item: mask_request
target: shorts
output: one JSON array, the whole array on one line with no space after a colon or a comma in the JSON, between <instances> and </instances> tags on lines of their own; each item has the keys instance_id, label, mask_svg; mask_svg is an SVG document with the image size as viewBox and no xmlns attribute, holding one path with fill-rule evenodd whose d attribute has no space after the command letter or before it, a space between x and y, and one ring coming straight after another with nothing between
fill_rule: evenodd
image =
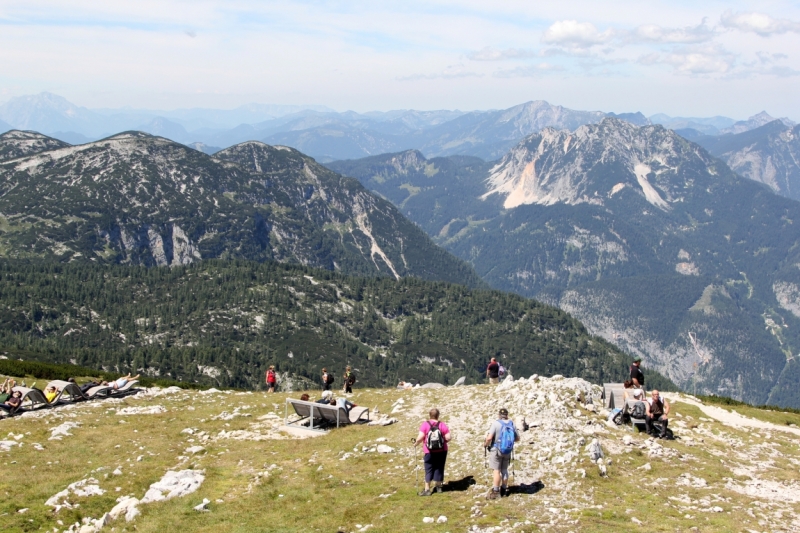
<instances>
[{"instance_id":1,"label":"shorts","mask_svg":"<svg viewBox=\"0 0 800 533\"><path fill-rule=\"evenodd\" d=\"M499 377L490 377L489 380L490 384L499 384Z\"/></svg>"},{"instance_id":2,"label":"shorts","mask_svg":"<svg viewBox=\"0 0 800 533\"><path fill-rule=\"evenodd\" d=\"M489 452L489 456L488 461L489 467L493 470L499 470L507 478L507 472L509 464L510 464L511 454L504 455L500 453L497 448L492 448Z\"/></svg>"},{"instance_id":3,"label":"shorts","mask_svg":"<svg viewBox=\"0 0 800 533\"><path fill-rule=\"evenodd\" d=\"M428 482L432 481L443 482L444 471L447 455L447 451L439 451L441 452L429 453L424 454L423 461L425 468L425 481Z\"/></svg>"},{"instance_id":4,"label":"shorts","mask_svg":"<svg viewBox=\"0 0 800 533\"><path fill-rule=\"evenodd\" d=\"M275 388L276 386L276 382L267 382L268 388Z\"/></svg>"}]
</instances>

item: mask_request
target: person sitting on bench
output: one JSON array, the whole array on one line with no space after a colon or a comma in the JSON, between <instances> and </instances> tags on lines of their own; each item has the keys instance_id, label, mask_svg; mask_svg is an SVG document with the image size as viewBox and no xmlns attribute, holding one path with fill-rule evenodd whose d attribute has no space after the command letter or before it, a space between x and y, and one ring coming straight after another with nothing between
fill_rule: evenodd
<instances>
[{"instance_id":1,"label":"person sitting on bench","mask_svg":"<svg viewBox=\"0 0 800 533\"><path fill-rule=\"evenodd\" d=\"M668 401L660 395L658 390L655 389L651 391L651 398L646 401L646 416L645 420L647 433L651 434L653 430L653 423L658 421L661 425L661 430L658 437L663 439L667 436L668 414L670 410L670 406Z\"/></svg>"},{"instance_id":2,"label":"person sitting on bench","mask_svg":"<svg viewBox=\"0 0 800 533\"><path fill-rule=\"evenodd\" d=\"M11 397L8 398L4 404L0 404L0 408L6 411L10 414L12 414L21 406L22 402L21 398L22 396L22 392L18 390L17 391L13 391Z\"/></svg>"}]
</instances>

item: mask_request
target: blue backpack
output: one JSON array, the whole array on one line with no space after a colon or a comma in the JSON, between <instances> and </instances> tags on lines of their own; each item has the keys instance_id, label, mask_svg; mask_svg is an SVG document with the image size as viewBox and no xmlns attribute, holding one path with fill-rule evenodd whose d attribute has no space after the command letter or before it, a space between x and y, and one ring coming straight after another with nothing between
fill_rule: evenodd
<instances>
[{"instance_id":1,"label":"blue backpack","mask_svg":"<svg viewBox=\"0 0 800 533\"><path fill-rule=\"evenodd\" d=\"M516 438L516 433L513 421L508 420L506 421L499 421L502 427L501 426L500 434L496 441L495 445L501 454L506 455L512 452Z\"/></svg>"}]
</instances>

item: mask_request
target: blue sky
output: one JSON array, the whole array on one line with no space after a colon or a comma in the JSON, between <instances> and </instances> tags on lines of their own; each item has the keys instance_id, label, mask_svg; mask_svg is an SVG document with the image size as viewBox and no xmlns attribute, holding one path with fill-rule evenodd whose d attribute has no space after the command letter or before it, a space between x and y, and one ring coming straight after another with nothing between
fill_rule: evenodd
<instances>
[{"instance_id":1,"label":"blue sky","mask_svg":"<svg viewBox=\"0 0 800 533\"><path fill-rule=\"evenodd\" d=\"M721 115L743 118L761 111L800 120L800 3L783 1L576 1L538 2L507 0L503 2L437 0L392 2L328 1L175 1L99 2L61 0L0 3L0 103L18 95L51 91L85 107L137 107L169 109L194 106L228 108L251 102L286 104L323 104L338 110L441 109L500 109L531 100L542 99L576 109L700 116Z\"/></svg>"}]
</instances>

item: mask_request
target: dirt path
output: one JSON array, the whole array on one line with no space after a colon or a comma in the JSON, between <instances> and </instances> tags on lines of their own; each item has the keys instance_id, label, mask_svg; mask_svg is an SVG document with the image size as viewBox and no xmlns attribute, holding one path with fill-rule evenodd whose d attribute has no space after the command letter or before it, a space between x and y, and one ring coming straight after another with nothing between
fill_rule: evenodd
<instances>
[{"instance_id":1,"label":"dirt path","mask_svg":"<svg viewBox=\"0 0 800 533\"><path fill-rule=\"evenodd\" d=\"M669 397L674 402L682 402L691 405L697 406L704 414L721 422L724 424L735 427L746 427L787 432L800 436L800 428L795 428L776 424L744 416L720 407L703 404L682 395L678 395Z\"/></svg>"}]
</instances>

